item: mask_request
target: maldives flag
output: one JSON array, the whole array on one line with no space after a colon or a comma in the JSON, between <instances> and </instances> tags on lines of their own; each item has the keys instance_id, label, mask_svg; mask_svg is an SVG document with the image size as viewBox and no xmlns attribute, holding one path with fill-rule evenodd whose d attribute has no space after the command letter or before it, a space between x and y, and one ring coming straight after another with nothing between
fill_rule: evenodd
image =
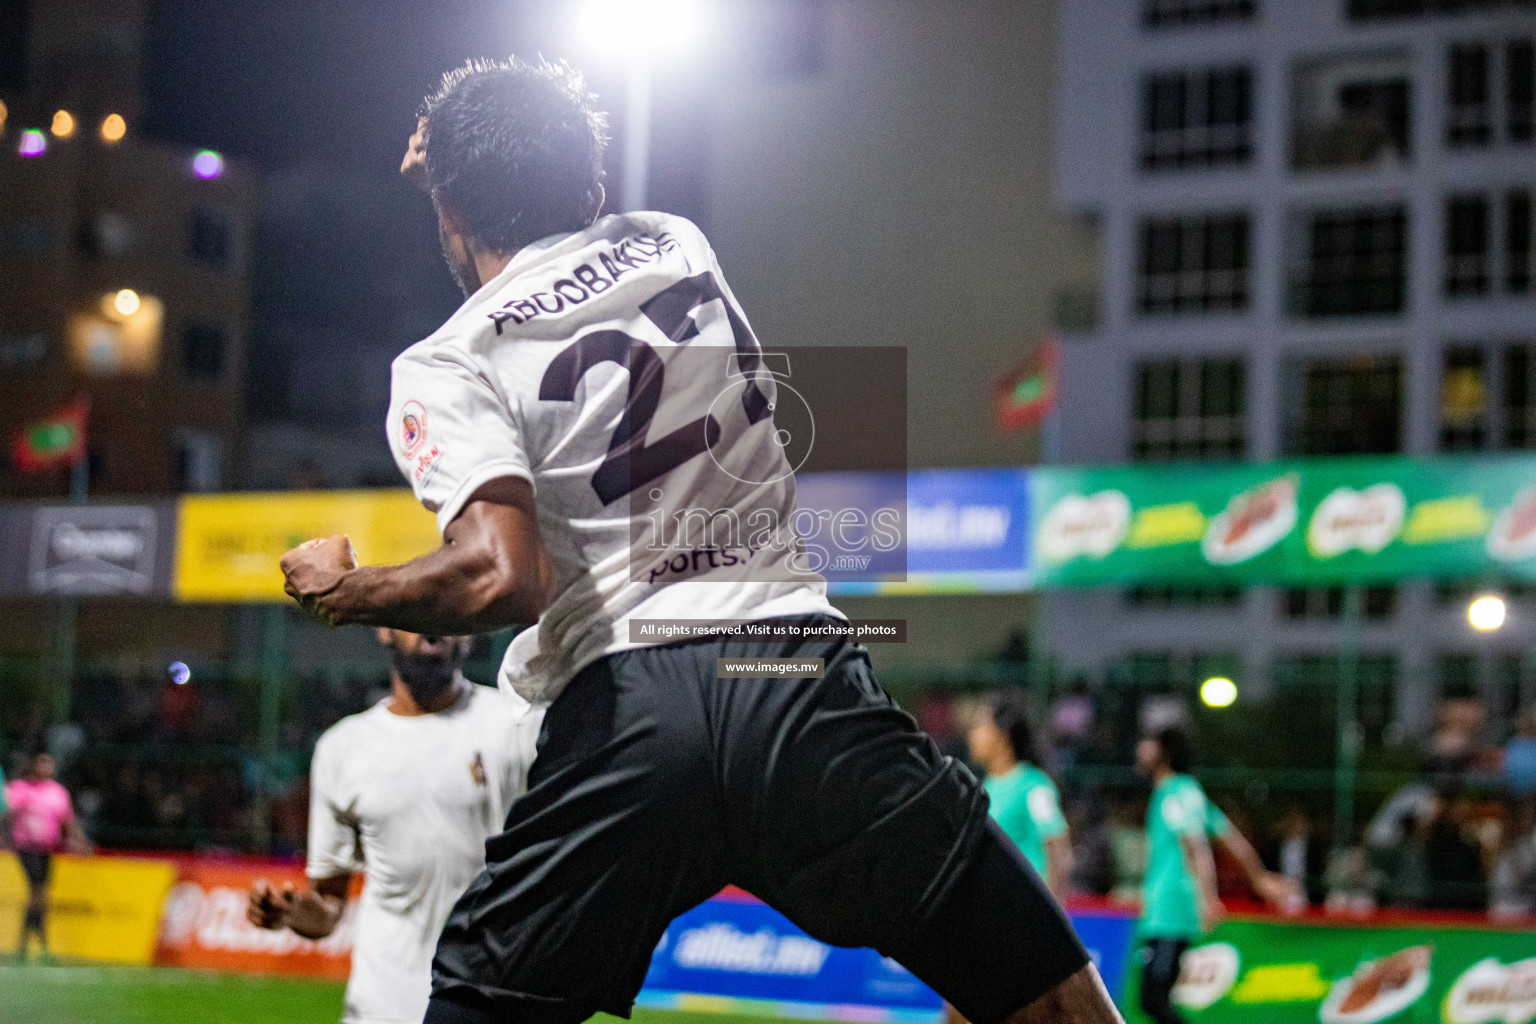
<instances>
[{"instance_id":1,"label":"maldives flag","mask_svg":"<svg viewBox=\"0 0 1536 1024\"><path fill-rule=\"evenodd\" d=\"M1055 409L1058 395L1058 368L1060 349L1059 342L1053 339L1043 342L1027 357L995 383L993 389L993 402L996 427L1001 433L1039 424Z\"/></svg>"},{"instance_id":2,"label":"maldives flag","mask_svg":"<svg viewBox=\"0 0 1536 1024\"><path fill-rule=\"evenodd\" d=\"M90 405L89 398L82 396L47 417L24 428L14 439L11 452L13 465L19 472L34 472L72 463L84 457L86 450L86 436Z\"/></svg>"}]
</instances>

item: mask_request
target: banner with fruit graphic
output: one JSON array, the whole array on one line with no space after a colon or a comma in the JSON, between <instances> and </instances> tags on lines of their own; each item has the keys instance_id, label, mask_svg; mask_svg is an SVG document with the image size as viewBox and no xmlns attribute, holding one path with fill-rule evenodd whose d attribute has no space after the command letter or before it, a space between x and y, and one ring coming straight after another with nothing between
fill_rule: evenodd
<instances>
[{"instance_id":1,"label":"banner with fruit graphic","mask_svg":"<svg viewBox=\"0 0 1536 1024\"><path fill-rule=\"evenodd\" d=\"M1514 928L1506 930L1425 921L1385 927L1240 918L1229 920L1186 952L1172 1000L1191 1024L1246 1022L1274 1024L1375 1024L1389 1022L1424 1024L1525 1024L1536 1017L1536 932ZM1134 972L1121 1003L1131 1024L1146 1019L1138 1014Z\"/></svg>"},{"instance_id":2,"label":"banner with fruit graphic","mask_svg":"<svg viewBox=\"0 0 1536 1024\"><path fill-rule=\"evenodd\" d=\"M1536 458L1506 457L1412 459L1395 457L1290 460L1268 464L1178 465L1038 469L1031 474L1032 574L1036 587L1150 583L1318 585L1379 582L1419 576L1447 579L1487 575L1536 580Z\"/></svg>"}]
</instances>

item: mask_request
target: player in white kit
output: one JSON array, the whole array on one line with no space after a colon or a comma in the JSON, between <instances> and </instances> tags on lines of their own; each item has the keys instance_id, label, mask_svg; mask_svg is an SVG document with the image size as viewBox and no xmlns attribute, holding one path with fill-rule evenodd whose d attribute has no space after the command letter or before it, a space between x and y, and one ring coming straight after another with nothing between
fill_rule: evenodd
<instances>
[{"instance_id":1,"label":"player in white kit","mask_svg":"<svg viewBox=\"0 0 1536 1024\"><path fill-rule=\"evenodd\" d=\"M569 67L515 61L474 63L451 74L426 102L402 170L424 183L434 200L444 254L468 300L437 332L396 358L387 434L397 462L423 504L437 515L443 546L404 565L359 567L345 535L308 541L282 559L288 593L324 621L459 634L536 621L513 641L500 682L546 710L526 794L513 803L504 831L486 842L487 865L451 912L436 952L427 1024L577 1024L599 1010L627 1016L669 920L731 883L747 888L822 942L878 948L931 985L974 1024L1109 1024L1120 1020L1085 950L1039 878L987 815L987 796L967 769L945 755L875 683L865 649L848 639L794 525L795 486L773 410L781 392L703 234L688 220L655 211L601 217L605 121ZM654 619L746 620L743 636L676 641L643 632ZM720 663L764 660L815 668L743 678L720 674ZM859 401L859 380L846 381L848 401Z\"/></svg>"},{"instance_id":2,"label":"player in white kit","mask_svg":"<svg viewBox=\"0 0 1536 1024\"><path fill-rule=\"evenodd\" d=\"M452 906L484 864L484 839L500 831L508 805L523 789L539 719L520 698L470 683L457 671L470 642L465 637L429 637L389 630L378 631L391 656L391 695L365 711L343 719L320 736L313 754L307 868L311 889L275 891L263 881L252 888L248 916L260 928L289 928L310 939L328 936L341 921L354 873L366 875L355 922L352 964L342 1020L346 1024L418 1024L427 1008L432 952Z\"/></svg>"}]
</instances>

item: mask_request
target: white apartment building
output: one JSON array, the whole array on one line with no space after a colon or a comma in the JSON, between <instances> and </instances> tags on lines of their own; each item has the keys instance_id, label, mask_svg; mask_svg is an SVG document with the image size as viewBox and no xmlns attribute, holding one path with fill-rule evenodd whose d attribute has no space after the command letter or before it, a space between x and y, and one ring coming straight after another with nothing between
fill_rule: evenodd
<instances>
[{"instance_id":1,"label":"white apartment building","mask_svg":"<svg viewBox=\"0 0 1536 1024\"><path fill-rule=\"evenodd\" d=\"M1098 230L1103 264L1096 327L1064 336L1060 460L1084 463L1536 448L1536 292L1531 281L1535 4L1515 0L1063 0L1058 61L1057 196ZM1094 671L1111 661L1178 682L1216 665L1244 673L1247 687L1332 668L1342 637L1341 591L1140 589L1056 593L1044 601L1053 652L1070 670ZM1477 686L1508 708L1522 681L1529 687L1536 634L1536 596L1514 591L1510 624L1496 635L1474 635L1463 615L1471 587L1419 581L1364 593L1362 681L1379 683L1398 728L1422 730L1438 691Z\"/></svg>"}]
</instances>

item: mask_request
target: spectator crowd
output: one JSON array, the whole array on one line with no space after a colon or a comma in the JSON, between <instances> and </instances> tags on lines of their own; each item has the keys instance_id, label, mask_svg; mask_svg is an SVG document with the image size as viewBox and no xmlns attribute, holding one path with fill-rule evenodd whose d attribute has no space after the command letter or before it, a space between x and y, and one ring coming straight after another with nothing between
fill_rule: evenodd
<instances>
[{"instance_id":1,"label":"spectator crowd","mask_svg":"<svg viewBox=\"0 0 1536 1024\"><path fill-rule=\"evenodd\" d=\"M308 758L316 736L342 716L362 710L384 694L383 676L301 678L288 687L276 730L262 734L259 685L236 680L206 679L183 684L161 675L101 673L79 679L74 691L75 721L50 727L38 711L0 739L16 756L45 747L57 757L87 833L101 847L124 849L301 854L306 830ZM1398 781L1363 805L1373 812L1346 843L1334 841L1327 785L1272 785L1261 768L1239 783L1214 779L1207 785L1217 803L1258 848L1268 866L1294 881L1310 902L1339 913L1363 913L1381 907L1483 912L1505 919L1536 915L1536 707L1502 721L1494 719L1479 696L1460 695L1441 700L1430 733L1419 745L1404 745L1412 766L1383 774ZM1125 694L1077 680L1058 691L1040 717L1045 767L1059 782L1072 845L1071 889L1079 894L1134 901L1146 866L1146 786L1129 770L1129 746L1140 733L1172 723L1188 724L1209 748L1206 764L1233 763L1242 772L1242 756L1225 756L1203 734L1202 719L1177 692ZM918 692L905 698L922 725L949 753L965 758L964 736L979 692L948 685ZM1236 865L1218 862L1225 884L1242 891Z\"/></svg>"}]
</instances>

